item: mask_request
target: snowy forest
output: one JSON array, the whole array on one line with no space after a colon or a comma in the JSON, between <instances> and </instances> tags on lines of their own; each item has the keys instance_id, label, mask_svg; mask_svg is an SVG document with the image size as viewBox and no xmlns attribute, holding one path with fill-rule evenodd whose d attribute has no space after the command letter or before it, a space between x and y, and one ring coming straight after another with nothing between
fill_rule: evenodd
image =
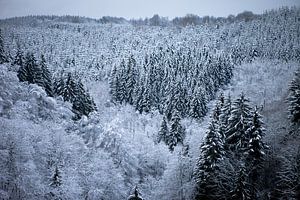
<instances>
[{"instance_id":1,"label":"snowy forest","mask_svg":"<svg viewBox=\"0 0 300 200\"><path fill-rule=\"evenodd\" d=\"M191 15L169 19L155 14L152 18L127 20L123 18L107 17L97 19L75 16L35 16L17 17L0 20L0 199L61 200L118 200L135 199L154 200L300 200L300 7L283 7L255 15L248 11L225 18Z\"/></svg>"}]
</instances>

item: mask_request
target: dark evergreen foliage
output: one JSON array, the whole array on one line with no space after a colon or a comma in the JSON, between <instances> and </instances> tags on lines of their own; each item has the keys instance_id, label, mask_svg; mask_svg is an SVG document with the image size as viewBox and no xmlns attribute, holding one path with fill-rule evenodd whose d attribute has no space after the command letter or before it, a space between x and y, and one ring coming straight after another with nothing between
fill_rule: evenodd
<instances>
[{"instance_id":1,"label":"dark evergreen foliage","mask_svg":"<svg viewBox=\"0 0 300 200\"><path fill-rule=\"evenodd\" d=\"M179 49L175 50L174 47L170 47L165 50L161 49L158 53L154 53L146 55L143 63L137 63L132 55L130 57L127 63L123 59L119 66L115 66L112 70L110 80L110 92L112 101L116 103L128 103L134 105L139 112L148 112L157 108L160 112L165 114L170 121L173 109L177 109L182 117L190 116L199 119L207 113L206 103L213 98L215 93L219 87L228 83L232 75L232 64L225 54L218 56L213 55L206 49L198 51L194 49ZM141 68L136 66L141 64Z\"/></svg>"},{"instance_id":2,"label":"dark evergreen foliage","mask_svg":"<svg viewBox=\"0 0 300 200\"><path fill-rule=\"evenodd\" d=\"M204 142L201 148L201 154L199 160L196 165L195 176L197 184L197 199L259 199L259 193L261 190L262 180L260 176L266 148L267 147L263 141L264 132L263 123L257 109L252 112L249 102L242 93L231 105L231 100L230 96L225 99L222 93L217 101L211 117L211 123Z\"/></svg>"},{"instance_id":3,"label":"dark evergreen foliage","mask_svg":"<svg viewBox=\"0 0 300 200\"><path fill-rule=\"evenodd\" d=\"M218 131L218 126L217 122L213 118L208 130L204 142L201 147L201 154L200 158L197 163L196 166L195 176L198 187L197 188L197 199L217 199L218 189L219 180L217 179L220 167L221 167L221 161L225 155L224 146L224 139Z\"/></svg>"},{"instance_id":4,"label":"dark evergreen foliage","mask_svg":"<svg viewBox=\"0 0 300 200\"><path fill-rule=\"evenodd\" d=\"M23 66L24 64L24 56L22 50L21 50L19 45L18 44L17 52L14 59L12 64L14 65Z\"/></svg>"},{"instance_id":5,"label":"dark evergreen foliage","mask_svg":"<svg viewBox=\"0 0 300 200\"><path fill-rule=\"evenodd\" d=\"M247 181L248 175L246 171L245 166L241 165L243 166L240 166L240 170L238 171L237 178L238 179L234 180L236 184L234 190L231 191L232 194L231 199L234 200L249 200L251 199L250 192L249 188L250 186Z\"/></svg>"},{"instance_id":6,"label":"dark evergreen foliage","mask_svg":"<svg viewBox=\"0 0 300 200\"><path fill-rule=\"evenodd\" d=\"M162 120L161 125L159 130L157 140L159 144L161 141L167 144L167 139L169 135L169 130L167 122L167 119L165 115Z\"/></svg>"},{"instance_id":7,"label":"dark evergreen foliage","mask_svg":"<svg viewBox=\"0 0 300 200\"><path fill-rule=\"evenodd\" d=\"M295 123L299 123L300 121L300 69L295 72L295 78L291 81L289 89L289 94L288 98L289 108L290 115L289 116L292 122Z\"/></svg>"},{"instance_id":8,"label":"dark evergreen foliage","mask_svg":"<svg viewBox=\"0 0 300 200\"><path fill-rule=\"evenodd\" d=\"M251 119L251 108L249 104L249 100L245 98L244 94L242 93L239 98L234 101L232 105L232 109L231 114L228 120L228 124L226 134L226 140L227 146L228 144L231 149L243 149L247 147L247 144L249 140L249 138L247 138L246 131L249 127Z\"/></svg>"},{"instance_id":9,"label":"dark evergreen foliage","mask_svg":"<svg viewBox=\"0 0 300 200\"><path fill-rule=\"evenodd\" d=\"M88 91L85 90L83 85L81 81L80 80L76 81L75 80L71 73L66 74L68 75L61 74L61 75L54 83L54 92L56 96L62 95L61 96L63 97L64 101L68 101L72 103L72 111L73 111L75 115L74 120L76 120L80 119L83 115L87 116L92 112L97 110L96 104L90 95Z\"/></svg>"},{"instance_id":10,"label":"dark evergreen foliage","mask_svg":"<svg viewBox=\"0 0 300 200\"><path fill-rule=\"evenodd\" d=\"M172 117L170 123L170 130L169 134L167 138L167 145L168 145L171 152L174 150L175 146L176 146L179 144L183 144L183 141L185 137L185 130L183 126L182 126L180 121L181 119L179 111L175 109L172 114Z\"/></svg>"},{"instance_id":11,"label":"dark evergreen foliage","mask_svg":"<svg viewBox=\"0 0 300 200\"><path fill-rule=\"evenodd\" d=\"M8 60L4 47L4 43L2 34L2 30L0 28L0 64L2 64L8 62Z\"/></svg>"},{"instance_id":12,"label":"dark evergreen foliage","mask_svg":"<svg viewBox=\"0 0 300 200\"><path fill-rule=\"evenodd\" d=\"M42 53L40 62L39 64L42 70L42 84L48 96L53 96L53 90L52 75L48 68L46 64L46 61L44 56Z\"/></svg>"},{"instance_id":13,"label":"dark evergreen foliage","mask_svg":"<svg viewBox=\"0 0 300 200\"><path fill-rule=\"evenodd\" d=\"M62 185L62 178L61 173L58 167L56 165L55 170L53 176L51 178L50 186L57 188L58 187Z\"/></svg>"}]
</instances>

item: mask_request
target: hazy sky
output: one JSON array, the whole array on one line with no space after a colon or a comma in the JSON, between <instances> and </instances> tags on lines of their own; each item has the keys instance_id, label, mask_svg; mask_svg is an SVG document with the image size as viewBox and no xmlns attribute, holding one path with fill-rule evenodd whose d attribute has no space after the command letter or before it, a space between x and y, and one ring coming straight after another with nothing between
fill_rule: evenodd
<instances>
[{"instance_id":1,"label":"hazy sky","mask_svg":"<svg viewBox=\"0 0 300 200\"><path fill-rule=\"evenodd\" d=\"M215 16L227 16L230 14L235 14L247 10L252 11L255 13L262 13L265 9L277 8L283 6L290 6L295 5L300 6L300 0L0 0L0 18L6 18L16 16L51 14L58 15L75 15L86 16L94 18L99 18L103 16L115 16L124 17L128 19L133 18L146 17L150 17L154 14L158 14L162 16L166 16L170 18L177 16L183 16L190 13L202 16L206 15Z\"/></svg>"}]
</instances>

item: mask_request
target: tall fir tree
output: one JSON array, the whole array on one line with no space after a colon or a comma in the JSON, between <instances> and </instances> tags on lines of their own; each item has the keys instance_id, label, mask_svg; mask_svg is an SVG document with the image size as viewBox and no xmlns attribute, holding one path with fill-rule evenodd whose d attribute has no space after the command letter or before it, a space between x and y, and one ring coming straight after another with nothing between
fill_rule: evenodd
<instances>
[{"instance_id":1,"label":"tall fir tree","mask_svg":"<svg viewBox=\"0 0 300 200\"><path fill-rule=\"evenodd\" d=\"M229 199L236 200L251 200L250 190L249 188L249 184L247 180L248 176L244 165L241 165L236 177L235 182L235 186L233 190L231 192L231 198Z\"/></svg>"},{"instance_id":2,"label":"tall fir tree","mask_svg":"<svg viewBox=\"0 0 300 200\"><path fill-rule=\"evenodd\" d=\"M74 119L76 120L82 118L80 117L84 115L87 116L92 112L96 110L97 110L96 106L94 102L89 93L85 90L83 85L81 81L77 81L76 85L75 89L74 87L75 97L72 103L73 103L72 109L75 114L75 115Z\"/></svg>"},{"instance_id":3,"label":"tall fir tree","mask_svg":"<svg viewBox=\"0 0 300 200\"><path fill-rule=\"evenodd\" d=\"M61 173L58 167L59 166L56 166L53 174L50 180L50 186L54 187L55 188L56 188L62 185L62 178Z\"/></svg>"},{"instance_id":4,"label":"tall fir tree","mask_svg":"<svg viewBox=\"0 0 300 200\"><path fill-rule=\"evenodd\" d=\"M22 82L26 81L31 84L36 84L43 87L43 73L41 67L38 65L34 56L33 53L27 53L25 60L24 66L20 66L19 70L17 75L20 81Z\"/></svg>"},{"instance_id":5,"label":"tall fir tree","mask_svg":"<svg viewBox=\"0 0 300 200\"><path fill-rule=\"evenodd\" d=\"M18 43L17 50L14 60L13 59L13 63L14 65L23 66L24 64L24 58L23 51L21 49L19 44Z\"/></svg>"},{"instance_id":6,"label":"tall fir tree","mask_svg":"<svg viewBox=\"0 0 300 200\"><path fill-rule=\"evenodd\" d=\"M71 74L72 73L68 73L67 78L67 79L64 85L65 87L63 89L63 95L62 93L64 100L64 101L68 101L72 103L75 99L76 95L75 91L76 89L76 83L74 79Z\"/></svg>"},{"instance_id":7,"label":"tall fir tree","mask_svg":"<svg viewBox=\"0 0 300 200\"><path fill-rule=\"evenodd\" d=\"M228 127L226 131L226 142L232 150L237 150L236 153L242 153L238 150L242 150L246 148L248 143L249 139L247 138L246 131L249 127L251 119L251 108L249 104L249 100L245 98L244 94L242 93L239 98L234 101L232 105L232 109L231 114L228 120Z\"/></svg>"},{"instance_id":8,"label":"tall fir tree","mask_svg":"<svg viewBox=\"0 0 300 200\"><path fill-rule=\"evenodd\" d=\"M62 73L59 77L54 80L53 87L53 91L56 96L60 96L61 94L63 97L63 92L65 87L65 83L64 78Z\"/></svg>"},{"instance_id":9,"label":"tall fir tree","mask_svg":"<svg viewBox=\"0 0 300 200\"><path fill-rule=\"evenodd\" d=\"M196 119L200 119L206 115L207 111L206 101L203 93L199 92L199 93L195 95L192 99L191 103L190 104L189 116L190 116Z\"/></svg>"},{"instance_id":10,"label":"tall fir tree","mask_svg":"<svg viewBox=\"0 0 300 200\"><path fill-rule=\"evenodd\" d=\"M133 56L132 54L128 60L128 62L126 68L126 75L125 73L126 79L126 95L125 99L127 103L132 104L133 104L133 98L136 83L137 79L136 65L136 61Z\"/></svg>"},{"instance_id":11,"label":"tall fir tree","mask_svg":"<svg viewBox=\"0 0 300 200\"><path fill-rule=\"evenodd\" d=\"M288 98L289 108L289 117L293 123L300 123L300 69L299 69L295 72L295 76L294 78L291 82L289 86L289 94Z\"/></svg>"},{"instance_id":12,"label":"tall fir tree","mask_svg":"<svg viewBox=\"0 0 300 200\"><path fill-rule=\"evenodd\" d=\"M183 126L181 124L181 117L179 111L176 109L174 109L172 115L172 117L170 123L170 130L169 135L167 138L167 143L171 152L174 151L175 146L176 146L179 144L183 144L183 143L185 136L185 130Z\"/></svg>"},{"instance_id":13,"label":"tall fir tree","mask_svg":"<svg viewBox=\"0 0 300 200\"><path fill-rule=\"evenodd\" d=\"M249 140L248 145L248 146L245 151L247 171L249 172L249 177L250 193L251 199L258 199L257 195L259 188L259 178L260 172L265 155L265 151L267 147L267 146L263 141L263 136L265 135L263 125L262 118L259 114L257 108L255 108L250 126L246 132L246 134Z\"/></svg>"},{"instance_id":14,"label":"tall fir tree","mask_svg":"<svg viewBox=\"0 0 300 200\"><path fill-rule=\"evenodd\" d=\"M8 62L8 60L4 47L4 43L2 34L2 30L0 28L0 64L2 64Z\"/></svg>"},{"instance_id":15,"label":"tall fir tree","mask_svg":"<svg viewBox=\"0 0 300 200\"><path fill-rule=\"evenodd\" d=\"M46 62L44 55L42 53L40 62L39 64L42 70L42 76L43 86L47 94L52 97L53 95L53 90L52 77L51 73L48 68Z\"/></svg>"},{"instance_id":16,"label":"tall fir tree","mask_svg":"<svg viewBox=\"0 0 300 200\"><path fill-rule=\"evenodd\" d=\"M167 144L167 138L169 135L169 130L167 122L167 120L166 116L164 116L161 123L157 138L158 143L162 142L161 141Z\"/></svg>"},{"instance_id":17,"label":"tall fir tree","mask_svg":"<svg viewBox=\"0 0 300 200\"><path fill-rule=\"evenodd\" d=\"M112 101L113 102L115 103L119 101L118 95L119 85L119 81L118 77L117 68L115 64L111 72L110 77L109 83L110 87L109 93L110 93Z\"/></svg>"},{"instance_id":18,"label":"tall fir tree","mask_svg":"<svg viewBox=\"0 0 300 200\"><path fill-rule=\"evenodd\" d=\"M217 180L218 175L220 167L221 167L221 163L220 163L223 158L225 154L224 147L224 139L218 131L218 127L217 122L213 117L212 121L209 127L205 139L201 147L201 155L196 165L195 176L196 181L197 185L197 200L206 200L219 199L218 193L218 184L219 180Z\"/></svg>"}]
</instances>

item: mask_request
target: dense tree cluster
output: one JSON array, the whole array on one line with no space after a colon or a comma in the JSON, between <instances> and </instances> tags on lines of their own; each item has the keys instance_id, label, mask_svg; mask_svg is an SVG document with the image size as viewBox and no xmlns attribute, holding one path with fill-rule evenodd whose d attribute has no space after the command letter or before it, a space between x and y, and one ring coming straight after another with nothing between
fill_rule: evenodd
<instances>
[{"instance_id":1,"label":"dense tree cluster","mask_svg":"<svg viewBox=\"0 0 300 200\"><path fill-rule=\"evenodd\" d=\"M179 113L180 117L185 117L189 116L200 120L207 112L206 102L210 100L214 97L216 91L222 86L228 83L232 75L232 67L231 60L223 54L219 55L214 55L207 49L198 50L194 49L183 49L176 51L171 47L156 53L146 55L142 66L138 66L133 56L127 60L122 60L119 66L115 66L112 71L110 83L110 92L113 103L125 103L132 104L140 113L147 112L156 109L167 116L169 121L175 108Z\"/></svg>"},{"instance_id":2,"label":"dense tree cluster","mask_svg":"<svg viewBox=\"0 0 300 200\"><path fill-rule=\"evenodd\" d=\"M42 53L40 61L36 61L35 57L33 53L28 53L24 59L22 51L19 48L13 62L14 65L19 65L19 68L17 76L21 82L27 82L32 84L36 84L44 88L48 96L63 96L64 101L68 101L72 103L72 108L75 115L74 119L79 119L83 115L89 116L89 114L97 109L95 104L89 93L85 90L83 85L80 80L76 81L73 76L69 73L58 78L53 81L52 75L47 66L45 58Z\"/></svg>"},{"instance_id":3,"label":"dense tree cluster","mask_svg":"<svg viewBox=\"0 0 300 200\"><path fill-rule=\"evenodd\" d=\"M164 116L162 121L158 135L158 142L159 142L163 141L168 147L171 152L173 152L176 145L177 146L179 144L183 145L183 143L185 136L185 130L180 121L181 119L179 112L175 109L172 114L172 116L169 123L168 124L168 120L166 116Z\"/></svg>"},{"instance_id":4,"label":"dense tree cluster","mask_svg":"<svg viewBox=\"0 0 300 200\"><path fill-rule=\"evenodd\" d=\"M198 185L197 192L197 199L259 199L260 183L262 181L259 176L261 172L261 165L264 159L266 146L263 140L264 132L263 123L257 109L252 109L249 104L249 100L242 94L231 104L230 96L226 100L221 96L217 103L212 116L211 123L208 129L207 134L201 148L201 155L196 165L195 176Z\"/></svg>"},{"instance_id":5,"label":"dense tree cluster","mask_svg":"<svg viewBox=\"0 0 300 200\"><path fill-rule=\"evenodd\" d=\"M63 74L54 81L54 93L59 96L61 95L63 97L64 101L68 101L72 103L72 107L74 114L75 112L75 118L73 119L79 119L83 115L87 116L92 112L96 110L97 110L96 106L93 100L88 91L85 90L81 80L75 80L71 73L67 73L69 74Z\"/></svg>"}]
</instances>

